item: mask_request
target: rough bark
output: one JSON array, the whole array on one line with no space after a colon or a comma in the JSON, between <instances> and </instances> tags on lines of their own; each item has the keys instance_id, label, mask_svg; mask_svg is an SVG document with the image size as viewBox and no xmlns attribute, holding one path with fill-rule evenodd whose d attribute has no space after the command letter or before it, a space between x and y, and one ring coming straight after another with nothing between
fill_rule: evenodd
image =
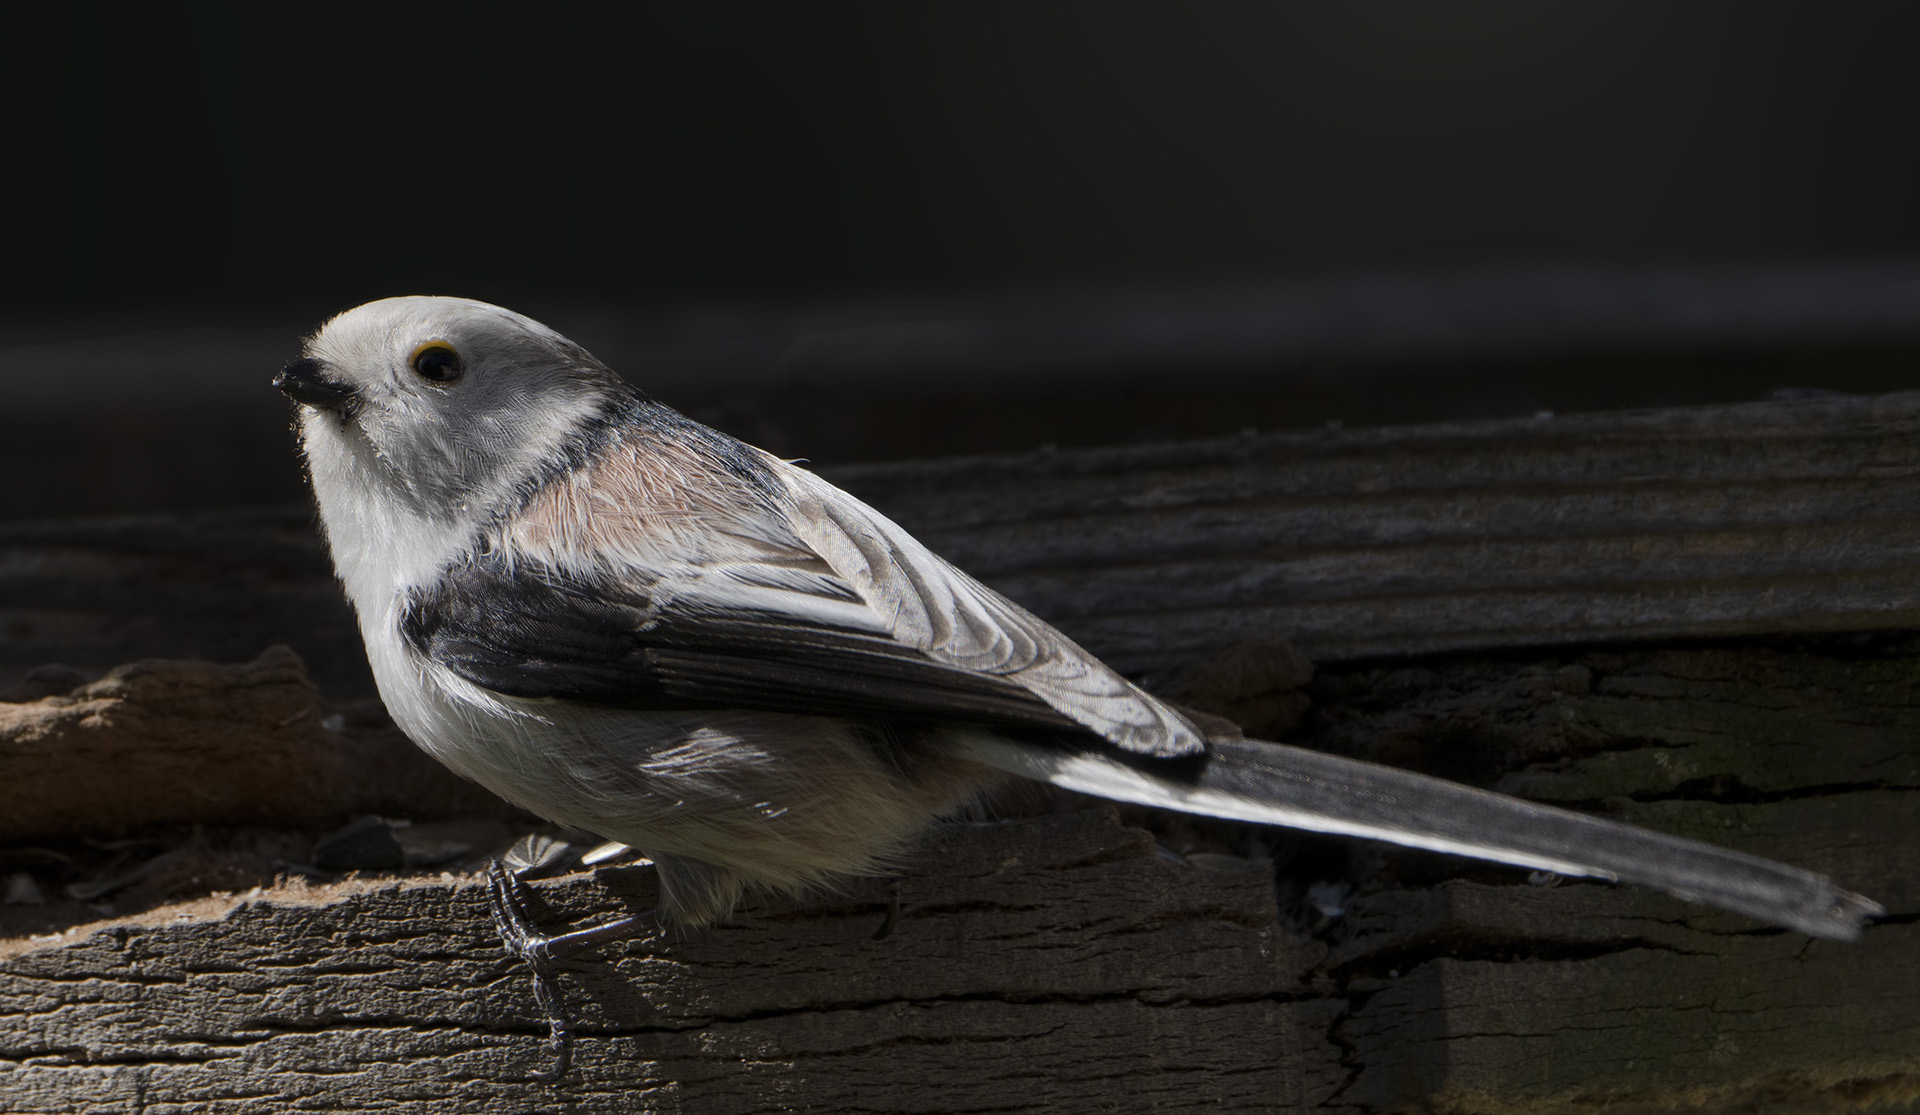
<instances>
[{"instance_id":1,"label":"rough bark","mask_svg":"<svg viewBox=\"0 0 1920 1115\"><path fill-rule=\"evenodd\" d=\"M651 938L617 950L617 963L575 962L565 980L582 1030L573 1074L557 1088L524 1079L547 1065L546 1036L523 971L504 961L474 878L274 888L32 945L5 961L0 989L0 1086L10 1111L115 1112L302 1110L516 1112L553 1106L575 1111L962 1110L1110 1110L1118 1099L1152 1110L1299 1108L1319 1103L1340 1085L1339 1051L1325 1032L1337 1005L1288 994L1322 950L1274 925L1271 874L1257 861L1211 870L1168 861L1144 832L1084 816L960 829L937 837L905 876L898 929L874 941L886 902L877 882L804 903L756 904L719 929L678 940ZM539 886L546 915L564 922L650 906L652 873L638 867Z\"/></svg>"},{"instance_id":2,"label":"rough bark","mask_svg":"<svg viewBox=\"0 0 1920 1115\"><path fill-rule=\"evenodd\" d=\"M220 666L202 662L149 660L114 670L99 681L30 702L0 703L0 842L79 836L116 836L148 826L170 824L329 826L361 813L391 813L424 820L468 816L518 816L492 795L458 778L420 752L374 708L328 713L297 654L277 646L244 665Z\"/></svg>"}]
</instances>

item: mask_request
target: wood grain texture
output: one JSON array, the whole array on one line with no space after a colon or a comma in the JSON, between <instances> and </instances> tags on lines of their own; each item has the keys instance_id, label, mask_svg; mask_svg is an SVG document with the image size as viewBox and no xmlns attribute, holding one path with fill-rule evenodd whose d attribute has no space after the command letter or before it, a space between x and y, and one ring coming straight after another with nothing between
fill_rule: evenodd
<instances>
[{"instance_id":1,"label":"wood grain texture","mask_svg":"<svg viewBox=\"0 0 1920 1115\"><path fill-rule=\"evenodd\" d=\"M1914 627L1920 611L1920 392L1880 396L1403 428L1275 433L1165 445L896 462L826 470L827 476L897 519L936 550L1056 624L1125 671L1170 669L1247 638L1284 638L1315 662L1472 649ZM0 674L56 660L99 669L140 657L189 655L233 662L277 641L297 648L331 695L370 693L355 634L304 509L0 527Z\"/></svg>"},{"instance_id":2,"label":"wood grain texture","mask_svg":"<svg viewBox=\"0 0 1920 1115\"><path fill-rule=\"evenodd\" d=\"M1416 1104L1446 1110L1553 1112L1583 1110L1835 1110L1920 1096L1913 1037L1920 1028L1920 929L1901 925L1877 927L1858 947L1834 949L1788 935L1615 940L1590 955L1562 959L1537 944L1535 956L1517 964L1510 954L1434 956L1383 978L1349 983L1356 1005L1339 1029L1365 1070L1341 1098L1365 1109L1394 1109Z\"/></svg>"},{"instance_id":3,"label":"wood grain texture","mask_svg":"<svg viewBox=\"0 0 1920 1115\"><path fill-rule=\"evenodd\" d=\"M1920 651L1897 638L1863 644L1613 651L1530 659L1472 657L1323 669L1298 738L1456 773L1828 871L1890 907L1857 946L1817 942L1641 890L1578 882L1529 887L1521 872L1348 842L1349 867L1310 864L1319 840L1270 831L1261 840L1285 867L1209 853L1186 865L1160 848L1206 845L1208 834L1133 811L1159 838L1101 812L941 829L904 874L899 930L875 942L886 899L874 880L801 901L753 904L725 925L572 962L564 979L584 1034L576 1075L556 1090L523 1079L544 1064L544 1032L521 971L504 961L472 878L431 875L210 897L50 938L0 941L0 1109L12 1111L325 1110L1022 1110L1527 1111L1851 1111L1920 1096L1919 833L1909 720L1920 703ZM540 919L562 926L653 907L650 872L619 869L535 885ZM1299 889L1329 872L1359 888L1341 915L1313 928ZM1211 693L1224 703L1271 680L1238 661Z\"/></svg>"},{"instance_id":4,"label":"wood grain texture","mask_svg":"<svg viewBox=\"0 0 1920 1115\"><path fill-rule=\"evenodd\" d=\"M930 546L1048 618L1123 669L1151 669L1249 637L1284 637L1315 662L1487 647L1912 626L1920 606L1920 395L1904 395L1390 429L1271 434L1180 445L882 465L834 472L834 479L896 517Z\"/></svg>"},{"instance_id":5,"label":"wood grain texture","mask_svg":"<svg viewBox=\"0 0 1920 1115\"><path fill-rule=\"evenodd\" d=\"M1590 652L1543 660L1467 657L1424 663L1329 669L1312 685L1316 709L1295 739L1372 760L1421 767L1530 799L1553 802L1823 871L1898 911L1920 912L1920 646L1900 638L1799 649L1761 646Z\"/></svg>"},{"instance_id":6,"label":"wood grain texture","mask_svg":"<svg viewBox=\"0 0 1920 1115\"><path fill-rule=\"evenodd\" d=\"M1410 1108L1468 1112L1839 1111L1912 1103L1920 1087L1920 771L1914 719L1919 655L1906 637L1775 646L1597 651L1531 660L1479 657L1331 669L1315 681L1307 734L1324 747L1442 770L1503 789L1814 868L1884 902L1891 917L1870 926L1859 946L1834 947L1644 891L1579 882L1538 889L1434 878L1430 859L1379 850L1389 886L1354 899L1326 964L1353 1006L1335 1029L1357 1073L1337 1099L1367 1111Z\"/></svg>"},{"instance_id":7,"label":"wood grain texture","mask_svg":"<svg viewBox=\"0 0 1920 1115\"><path fill-rule=\"evenodd\" d=\"M111 837L163 825L269 825L330 828L363 813L387 813L420 819L484 816L524 819L524 814L425 756L377 711L331 721L299 657L285 647L273 647L247 663L228 665L176 660L146 660L115 669L98 681L29 702L0 701L0 842L77 837Z\"/></svg>"},{"instance_id":8,"label":"wood grain texture","mask_svg":"<svg viewBox=\"0 0 1920 1115\"><path fill-rule=\"evenodd\" d=\"M670 940L654 937L614 951L618 962L574 961L565 980L582 1032L573 1075L556 1088L524 1079L546 1065L545 1034L523 971L505 962L475 878L276 889L28 946L0 963L0 1091L10 1112L341 1110L463 1112L689 1110L1106 1111L1120 1095L1145 1111L1296 1109L1323 1101L1345 1077L1326 1029L1338 1005L1299 994L1300 977L1325 951L1274 926L1271 873L1259 862L1211 871L1168 861L1146 833L1086 814L1015 824L963 826L935 838L904 882L901 924L888 940L873 940L885 904L875 882L808 903L757 904L708 934ZM544 915L568 922L651 905L652 872L627 868L538 886Z\"/></svg>"}]
</instances>

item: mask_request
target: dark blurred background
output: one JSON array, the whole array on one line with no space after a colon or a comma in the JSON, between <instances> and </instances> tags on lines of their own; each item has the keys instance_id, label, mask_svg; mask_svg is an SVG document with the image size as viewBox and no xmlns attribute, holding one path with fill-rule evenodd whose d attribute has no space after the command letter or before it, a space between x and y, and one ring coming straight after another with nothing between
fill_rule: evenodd
<instances>
[{"instance_id":1,"label":"dark blurred background","mask_svg":"<svg viewBox=\"0 0 1920 1115\"><path fill-rule=\"evenodd\" d=\"M570 333L662 399L777 451L821 461L1132 441L1344 421L1350 425L1765 398L1778 390L1881 391L1913 386L1920 363L1919 6L1582 2L747 4L706 0L581 13L550 5L316 7L298 15L265 4L37 5L9 13L3 303L0 323L0 519L266 503L302 498L285 409L266 381L304 333L335 310L390 293L456 293L508 304Z\"/></svg>"}]
</instances>

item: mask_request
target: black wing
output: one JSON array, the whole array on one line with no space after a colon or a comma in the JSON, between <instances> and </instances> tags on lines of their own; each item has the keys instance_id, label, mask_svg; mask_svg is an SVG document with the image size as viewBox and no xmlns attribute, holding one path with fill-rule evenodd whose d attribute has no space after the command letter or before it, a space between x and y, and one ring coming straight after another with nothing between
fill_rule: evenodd
<instances>
[{"instance_id":1,"label":"black wing","mask_svg":"<svg viewBox=\"0 0 1920 1115\"><path fill-rule=\"evenodd\" d=\"M451 569L433 589L415 593L402 622L402 634L415 649L479 687L517 698L556 698L634 709L745 708L820 715L947 718L1084 732L1084 728L1013 681L941 663L887 636L776 610L741 607L610 579L578 577L546 568L515 568L495 556Z\"/></svg>"}]
</instances>

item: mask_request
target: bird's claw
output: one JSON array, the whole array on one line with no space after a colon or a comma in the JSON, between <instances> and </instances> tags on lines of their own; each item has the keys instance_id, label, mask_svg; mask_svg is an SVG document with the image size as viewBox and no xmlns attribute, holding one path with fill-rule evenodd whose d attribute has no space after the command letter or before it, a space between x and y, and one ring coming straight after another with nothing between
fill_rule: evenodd
<instances>
[{"instance_id":1,"label":"bird's claw","mask_svg":"<svg viewBox=\"0 0 1920 1115\"><path fill-rule=\"evenodd\" d=\"M549 1048L554 1058L553 1068L547 1072L533 1074L532 1080L553 1084L565 1076L571 1061L573 1030L558 983L550 947L551 939L534 928L525 908L525 885L497 859L488 863L489 904L502 944L508 953L526 962L533 974L535 999L549 1023Z\"/></svg>"}]
</instances>

